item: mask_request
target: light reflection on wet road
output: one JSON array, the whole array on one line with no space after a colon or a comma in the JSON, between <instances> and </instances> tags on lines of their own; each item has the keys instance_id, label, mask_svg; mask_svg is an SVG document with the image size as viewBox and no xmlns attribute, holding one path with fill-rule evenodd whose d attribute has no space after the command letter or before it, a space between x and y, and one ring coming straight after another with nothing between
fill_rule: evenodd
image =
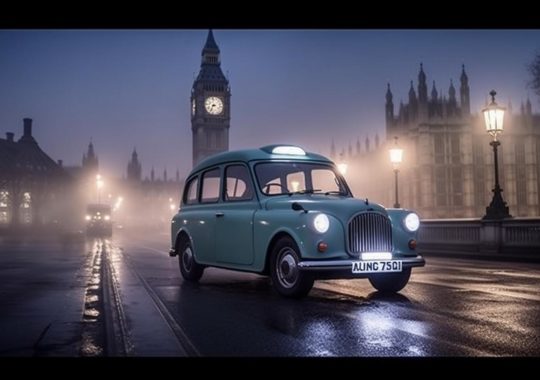
<instances>
[{"instance_id":1,"label":"light reflection on wet road","mask_svg":"<svg viewBox=\"0 0 540 380\"><path fill-rule=\"evenodd\" d=\"M540 356L540 295L538 291L540 264L496 262L428 257L427 267L414 269L411 281L400 294L386 296L374 291L367 280L318 281L307 298L300 300L284 299L274 292L268 279L261 276L209 268L199 284L184 283L180 276L176 259L167 256L168 236L164 232L137 236L115 236L111 242L104 242L109 254L100 258L110 262L128 330L129 355L138 356L443 356ZM92 268L97 259L92 253L93 244L72 246L63 253L47 246L9 246L9 252L17 252L18 257L10 256L5 244L0 245L0 279L4 285L0 302L0 355L80 355L80 342L75 345L77 322L81 327L85 304L94 307L101 295L87 291L94 280ZM25 279L39 280L47 277L53 285L39 289L25 285ZM13 329L25 321L31 330ZM30 251L41 250L39 259L32 259ZM54 328L42 332L51 323ZM47 341L60 343L46 346Z\"/></svg>"},{"instance_id":2,"label":"light reflection on wet road","mask_svg":"<svg viewBox=\"0 0 540 380\"><path fill-rule=\"evenodd\" d=\"M181 282L176 259L167 259L167 236L161 241L118 242L133 259L134 264L156 291L202 355L349 356L497 356L501 355L540 356L540 295L538 291L540 265L527 263L511 263L441 258L430 257L427 267L413 270L412 280L401 293L388 297L374 291L367 280L318 281L308 298L301 300L283 299L274 292L268 279L260 276L217 269L207 269L199 285Z\"/></svg>"}]
</instances>

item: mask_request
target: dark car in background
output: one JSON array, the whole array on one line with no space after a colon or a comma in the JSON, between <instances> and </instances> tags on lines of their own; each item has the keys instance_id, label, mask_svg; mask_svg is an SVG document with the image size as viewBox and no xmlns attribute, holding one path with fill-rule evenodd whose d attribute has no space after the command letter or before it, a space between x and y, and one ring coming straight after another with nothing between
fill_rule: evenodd
<instances>
[{"instance_id":1,"label":"dark car in background","mask_svg":"<svg viewBox=\"0 0 540 380\"><path fill-rule=\"evenodd\" d=\"M112 226L111 209L110 205L104 204L89 204L87 207L85 219L86 221L86 234L90 236L112 236Z\"/></svg>"}]
</instances>

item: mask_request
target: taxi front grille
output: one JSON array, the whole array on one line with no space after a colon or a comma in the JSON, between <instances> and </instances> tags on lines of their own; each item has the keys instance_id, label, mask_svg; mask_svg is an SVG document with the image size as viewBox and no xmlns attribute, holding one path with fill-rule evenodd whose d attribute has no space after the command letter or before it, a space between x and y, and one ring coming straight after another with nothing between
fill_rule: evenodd
<instances>
[{"instance_id":1,"label":"taxi front grille","mask_svg":"<svg viewBox=\"0 0 540 380\"><path fill-rule=\"evenodd\" d=\"M350 254L357 255L362 252L392 252L392 230L389 218L381 214L369 212L357 215L349 222L348 229L348 249Z\"/></svg>"}]
</instances>

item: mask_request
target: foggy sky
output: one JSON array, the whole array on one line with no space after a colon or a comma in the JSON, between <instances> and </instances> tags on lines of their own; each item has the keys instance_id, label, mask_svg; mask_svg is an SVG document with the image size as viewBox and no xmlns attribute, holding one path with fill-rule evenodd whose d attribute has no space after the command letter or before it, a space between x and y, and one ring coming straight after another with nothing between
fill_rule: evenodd
<instances>
[{"instance_id":1,"label":"foggy sky","mask_svg":"<svg viewBox=\"0 0 540 380\"><path fill-rule=\"evenodd\" d=\"M377 133L384 139L384 101L387 81L391 84L396 112L401 99L407 102L410 79L417 86L418 63L423 62L430 94L435 79L438 92L447 95L451 77L459 94L459 78L463 62L469 77L472 112L479 112L492 88L497 90L499 103L507 106L510 99L516 113L530 92L534 113L538 108L538 100L526 86L529 77L526 67L540 47L540 30L512 30L483 31L451 30L293 30L214 30L214 36L221 50L222 71L229 77L232 92L230 142L230 149L252 148L274 143L293 143L328 155L332 137L338 149ZM160 177L166 167L170 179L178 167L183 178L191 168L190 91L199 67L207 30L20 30L0 32L0 134L11 131L19 138L22 133L22 118L34 118L34 136L42 148L54 159L63 159L65 165L79 165L91 138L99 157L101 172L107 175L124 176L132 150L136 146L143 168L143 177L148 176L152 165Z\"/></svg>"}]
</instances>

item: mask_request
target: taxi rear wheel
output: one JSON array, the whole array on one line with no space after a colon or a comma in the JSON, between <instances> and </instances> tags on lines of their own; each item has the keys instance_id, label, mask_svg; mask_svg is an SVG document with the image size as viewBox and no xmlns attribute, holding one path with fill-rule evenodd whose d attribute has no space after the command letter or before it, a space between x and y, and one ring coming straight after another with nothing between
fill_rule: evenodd
<instances>
[{"instance_id":1,"label":"taxi rear wheel","mask_svg":"<svg viewBox=\"0 0 540 380\"><path fill-rule=\"evenodd\" d=\"M408 268L399 273L378 274L370 276L369 280L372 286L380 292L391 293L399 292L401 290L405 287L409 280L411 272L411 268Z\"/></svg>"},{"instance_id":2,"label":"taxi rear wheel","mask_svg":"<svg viewBox=\"0 0 540 380\"><path fill-rule=\"evenodd\" d=\"M273 285L277 292L286 297L298 298L306 296L313 286L314 280L312 276L299 270L298 265L300 258L298 247L290 237L282 237L274 246L271 254L270 271Z\"/></svg>"},{"instance_id":3,"label":"taxi rear wheel","mask_svg":"<svg viewBox=\"0 0 540 380\"><path fill-rule=\"evenodd\" d=\"M179 264L180 270L182 275L185 280L193 282L197 282L202 276L204 271L204 267L196 262L194 257L193 250L189 241L184 241L180 243L179 256Z\"/></svg>"}]
</instances>

